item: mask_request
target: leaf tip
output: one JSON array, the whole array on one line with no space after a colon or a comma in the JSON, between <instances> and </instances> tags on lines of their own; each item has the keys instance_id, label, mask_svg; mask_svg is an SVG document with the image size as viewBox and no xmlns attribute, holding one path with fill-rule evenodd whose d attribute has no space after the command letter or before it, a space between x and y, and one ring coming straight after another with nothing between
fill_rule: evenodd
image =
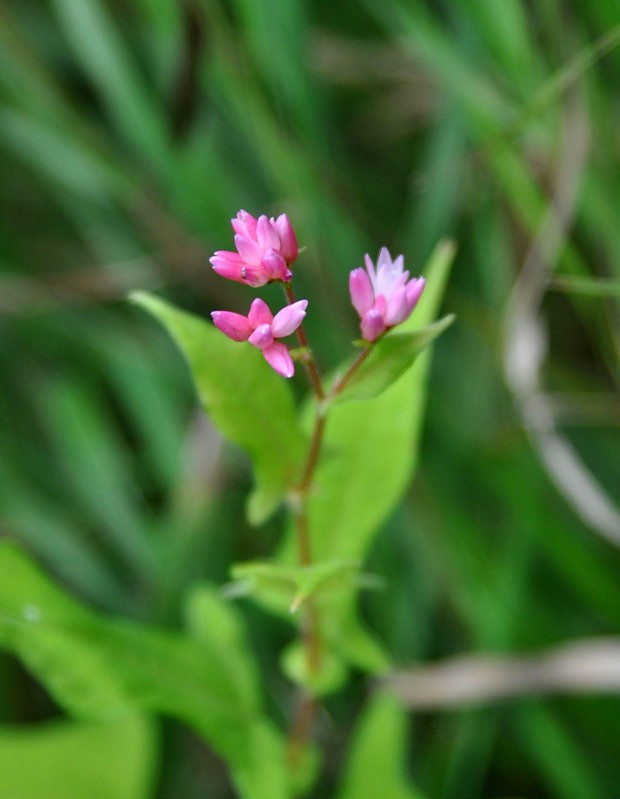
<instances>
[{"instance_id":1,"label":"leaf tip","mask_svg":"<svg viewBox=\"0 0 620 799\"><path fill-rule=\"evenodd\" d=\"M139 306L144 309L148 309L153 303L154 297L148 292L141 290L136 290L131 292L126 296L126 300L133 305Z\"/></svg>"}]
</instances>

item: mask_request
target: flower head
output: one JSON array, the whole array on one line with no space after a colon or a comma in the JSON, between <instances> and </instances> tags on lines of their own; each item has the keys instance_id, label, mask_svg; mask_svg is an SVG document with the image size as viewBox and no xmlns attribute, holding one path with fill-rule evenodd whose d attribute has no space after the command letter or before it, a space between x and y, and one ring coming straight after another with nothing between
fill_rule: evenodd
<instances>
[{"instance_id":1,"label":"flower head","mask_svg":"<svg viewBox=\"0 0 620 799\"><path fill-rule=\"evenodd\" d=\"M300 300L280 310L274 317L265 302L257 297L252 303L248 316L226 311L214 311L211 315L216 326L226 335L235 341L246 341L261 350L266 360L275 371L285 377L292 377L294 373L294 365L286 344L275 340L292 334L300 325L306 313L307 300Z\"/></svg>"},{"instance_id":2,"label":"flower head","mask_svg":"<svg viewBox=\"0 0 620 799\"><path fill-rule=\"evenodd\" d=\"M358 268L350 272L350 290L352 302L361 319L361 328L364 339L369 342L373 342L388 329L403 322L409 317L420 298L425 284L424 278L409 279L409 272L404 270L404 259L401 254L393 261L388 250L384 246L379 253L376 268L369 256L365 256L366 270Z\"/></svg>"},{"instance_id":3,"label":"flower head","mask_svg":"<svg viewBox=\"0 0 620 799\"><path fill-rule=\"evenodd\" d=\"M215 272L227 278L255 287L259 287L271 281L290 281L292 274L290 267L297 257L298 249L296 237L287 215L283 214L276 219L262 215L257 219L244 210L240 210L235 218L231 220L235 235L235 245L238 252L218 251L209 259Z\"/></svg>"}]
</instances>

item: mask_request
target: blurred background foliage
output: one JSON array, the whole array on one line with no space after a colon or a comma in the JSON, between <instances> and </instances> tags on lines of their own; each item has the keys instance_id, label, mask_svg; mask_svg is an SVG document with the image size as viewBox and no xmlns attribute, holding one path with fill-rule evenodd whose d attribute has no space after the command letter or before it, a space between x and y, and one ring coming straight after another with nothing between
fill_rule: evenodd
<instances>
[{"instance_id":1,"label":"blurred background foliage","mask_svg":"<svg viewBox=\"0 0 620 799\"><path fill-rule=\"evenodd\" d=\"M620 627L619 396L620 307L620 1L527 3L522 0L270 0L24 0L0 3L0 336L0 504L2 534L20 539L64 583L99 609L175 627L184 590L197 578L226 582L230 562L268 553L278 539L278 521L251 530L242 515L250 477L244 456L224 446L199 410L183 362L163 331L123 299L133 289L151 289L202 315L218 307L246 312L252 293L211 273L208 255L233 245L229 219L242 207L255 214L287 211L305 248L296 268L297 295L309 298L308 332L326 369L348 353L357 323L347 297L347 272L385 244L417 274L438 238L450 236L459 249L444 307L459 318L436 346L426 427L417 480L376 543L368 567L388 577L387 589L364 597L363 613L401 666L469 651L528 653L577 636L618 633ZM512 796L602 799L617 795L620 778L620 704L616 698L578 698L506 703L497 707L415 715L410 736L410 767L420 789L435 799ZM156 749L157 766L145 778L141 761L102 796L230 797L223 767L188 730L166 721L160 744L149 730L126 727L113 734ZM60 716L55 705L12 657L0 657L0 718L4 725L40 722ZM367 685L361 680L328 701L317 732L331 754L317 796L329 796ZM273 714L281 722L291 690L277 674L275 655L291 634L282 623L244 603L254 645L269 679ZM105 758L113 749L88 728L79 739ZM66 760L54 748L47 758L60 770ZM86 796L77 777L72 795Z\"/></svg>"}]
</instances>

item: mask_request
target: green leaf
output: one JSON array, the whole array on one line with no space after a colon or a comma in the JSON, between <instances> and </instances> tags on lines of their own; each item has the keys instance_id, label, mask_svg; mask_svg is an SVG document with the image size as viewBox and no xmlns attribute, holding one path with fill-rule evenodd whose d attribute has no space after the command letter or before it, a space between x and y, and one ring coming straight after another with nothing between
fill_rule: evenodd
<instances>
[{"instance_id":1,"label":"green leaf","mask_svg":"<svg viewBox=\"0 0 620 799\"><path fill-rule=\"evenodd\" d=\"M322 649L318 667L309 668L307 653L303 644L296 640L283 651L281 659L281 667L284 674L293 682L318 697L329 695L342 687L347 680L347 669L343 659L329 650Z\"/></svg>"},{"instance_id":2,"label":"green leaf","mask_svg":"<svg viewBox=\"0 0 620 799\"><path fill-rule=\"evenodd\" d=\"M53 184L57 184L63 192L78 195L80 199L105 203L111 196L124 190L124 179L102 155L68 133L61 131L22 111L3 108L0 112L0 140Z\"/></svg>"},{"instance_id":3,"label":"green leaf","mask_svg":"<svg viewBox=\"0 0 620 799\"><path fill-rule=\"evenodd\" d=\"M112 121L140 155L149 158L164 175L171 169L171 163L163 107L153 91L149 89L141 74L134 55L126 42L107 5L96 0L53 0L53 5L66 38L80 64L89 77L107 109Z\"/></svg>"},{"instance_id":4,"label":"green leaf","mask_svg":"<svg viewBox=\"0 0 620 799\"><path fill-rule=\"evenodd\" d=\"M620 281L615 279L586 276L577 276L557 275L552 278L550 285L550 289L557 291L604 297L620 297Z\"/></svg>"},{"instance_id":5,"label":"green leaf","mask_svg":"<svg viewBox=\"0 0 620 799\"><path fill-rule=\"evenodd\" d=\"M130 298L150 313L164 325L187 359L202 403L213 421L227 438L246 449L253 461L257 488L249 503L250 521L257 524L264 520L277 506L282 497L298 480L301 466L307 450L306 438L299 426L292 396L285 379L275 373L266 363L257 349L230 340L210 323L178 309L158 298L145 293L136 293Z\"/></svg>"},{"instance_id":6,"label":"green leaf","mask_svg":"<svg viewBox=\"0 0 620 799\"><path fill-rule=\"evenodd\" d=\"M200 584L192 588L188 594L185 604L185 620L188 631L200 641L205 641L220 659L228 663L229 677L234 681L243 704L248 707L255 706L258 692L259 678L246 638L246 633L237 609L229 602L223 600L220 592L214 585ZM229 657L233 652L235 657Z\"/></svg>"},{"instance_id":7,"label":"green leaf","mask_svg":"<svg viewBox=\"0 0 620 799\"><path fill-rule=\"evenodd\" d=\"M63 720L38 724L0 727L0 795L6 799L30 799L43 796L47 799L66 799L70 797L87 797L91 799L148 799L152 794L157 739L156 726L148 717L130 715L111 722L76 722Z\"/></svg>"},{"instance_id":8,"label":"green leaf","mask_svg":"<svg viewBox=\"0 0 620 799\"><path fill-rule=\"evenodd\" d=\"M337 799L375 799L379 796L383 799L423 799L423 795L405 780L404 756L406 740L406 713L391 695L378 693L373 697L358 724L346 769L342 788L337 795Z\"/></svg>"},{"instance_id":9,"label":"green leaf","mask_svg":"<svg viewBox=\"0 0 620 799\"><path fill-rule=\"evenodd\" d=\"M357 400L370 399L380 394L398 380L413 364L421 352L451 324L454 319L454 315L448 315L432 325L407 333L392 333L382 338L372 349L360 367L346 384L344 389L333 398L332 402L337 403L348 400Z\"/></svg>"},{"instance_id":10,"label":"green leaf","mask_svg":"<svg viewBox=\"0 0 620 799\"><path fill-rule=\"evenodd\" d=\"M595 757L590 760L582 748L578 735L574 735L564 719L558 718L558 714L544 705L532 703L521 703L515 714L518 732L522 747L530 756L533 769L537 769L547 785L551 794L569 799L603 799L607 793L597 767Z\"/></svg>"},{"instance_id":11,"label":"green leaf","mask_svg":"<svg viewBox=\"0 0 620 799\"><path fill-rule=\"evenodd\" d=\"M258 561L235 564L231 570L232 578L238 582L242 594L263 594L267 601L279 603L281 597L287 605L290 612L294 614L309 597L326 591L356 585L362 585L364 581L359 573L359 562L334 560L310 566L294 567L266 561Z\"/></svg>"},{"instance_id":12,"label":"green leaf","mask_svg":"<svg viewBox=\"0 0 620 799\"><path fill-rule=\"evenodd\" d=\"M194 637L95 614L56 586L14 543L0 542L0 646L16 654L68 712L84 719L111 720L130 712L156 712L173 716L194 727L229 765L232 777L243 799L284 799L287 795L283 740L272 724L263 717L259 705L259 689L251 663L239 664L239 660L249 660L248 650L239 644L239 628L231 618L232 608L218 608L215 594L209 593L205 604L216 619L212 630L207 621L200 626L200 635ZM194 605L193 618L199 615Z\"/></svg>"}]
</instances>

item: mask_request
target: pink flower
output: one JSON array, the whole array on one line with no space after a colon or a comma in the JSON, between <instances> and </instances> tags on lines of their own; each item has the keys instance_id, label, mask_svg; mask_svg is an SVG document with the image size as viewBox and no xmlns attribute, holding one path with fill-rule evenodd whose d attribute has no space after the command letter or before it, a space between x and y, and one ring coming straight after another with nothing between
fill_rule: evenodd
<instances>
[{"instance_id":1,"label":"pink flower","mask_svg":"<svg viewBox=\"0 0 620 799\"><path fill-rule=\"evenodd\" d=\"M409 279L409 272L403 270L404 258L400 254L393 262L388 250L384 246L379 253L376 271L373 263L369 256L365 255L366 271L362 268L357 268L350 273L350 292L353 305L361 319L361 328L364 339L369 342L373 342L387 330L403 322L409 317L420 298L425 284L424 278Z\"/></svg>"},{"instance_id":2,"label":"pink flower","mask_svg":"<svg viewBox=\"0 0 620 799\"><path fill-rule=\"evenodd\" d=\"M238 252L218 251L209 259L215 272L227 278L255 287L259 287L271 281L289 282L293 276L290 267L298 256L298 247L295 234L286 214L282 214L276 219L262 215L257 219L244 210L240 210L236 218L231 220L235 234L235 245Z\"/></svg>"},{"instance_id":3,"label":"pink flower","mask_svg":"<svg viewBox=\"0 0 620 799\"><path fill-rule=\"evenodd\" d=\"M211 315L216 326L226 335L235 341L246 341L261 350L266 360L275 371L288 378L294 375L294 365L286 345L273 339L287 337L298 328L306 314L307 300L300 300L286 307L273 316L265 302L257 297L252 303L247 317L233 312L223 311L214 311Z\"/></svg>"}]
</instances>

